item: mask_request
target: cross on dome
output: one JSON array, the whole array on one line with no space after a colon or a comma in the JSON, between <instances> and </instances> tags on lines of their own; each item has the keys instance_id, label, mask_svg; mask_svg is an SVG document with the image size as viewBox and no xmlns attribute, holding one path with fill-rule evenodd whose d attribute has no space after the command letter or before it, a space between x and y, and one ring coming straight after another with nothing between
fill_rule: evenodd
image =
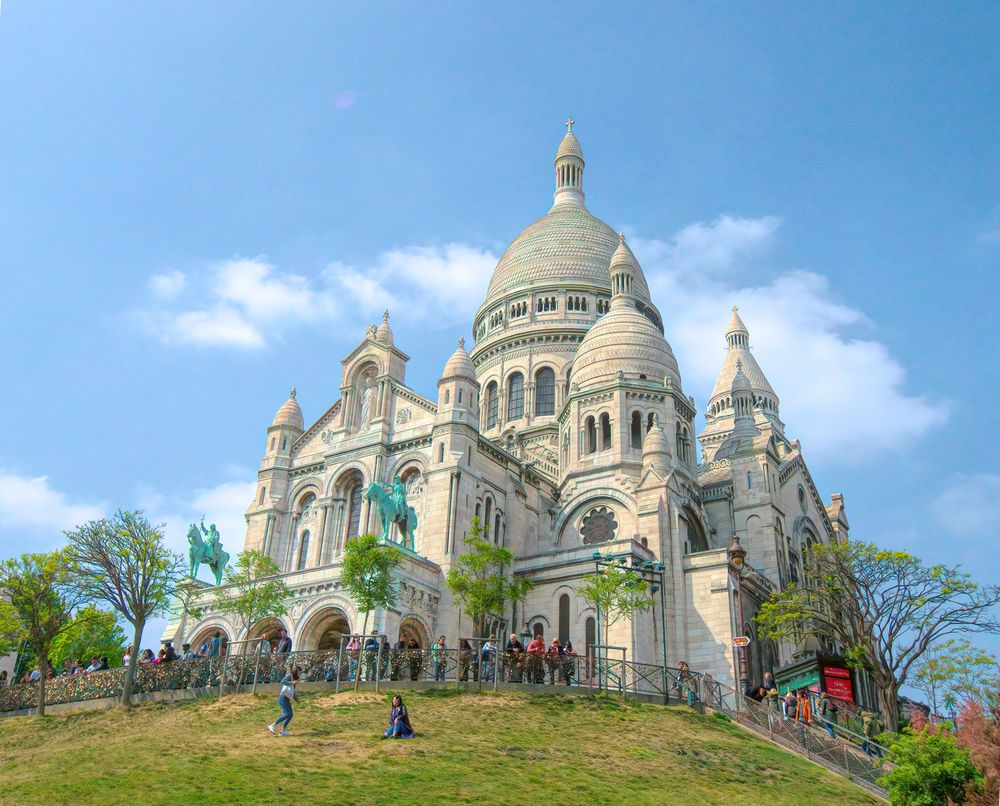
<instances>
[{"instance_id":1,"label":"cross on dome","mask_svg":"<svg viewBox=\"0 0 1000 806\"><path fill-rule=\"evenodd\" d=\"M569 117L566 122L567 130L567 132L572 132L572 127L575 123L576 121L571 117Z\"/></svg>"},{"instance_id":2,"label":"cross on dome","mask_svg":"<svg viewBox=\"0 0 1000 806\"><path fill-rule=\"evenodd\" d=\"M297 391L296 387L292 387L290 391L289 395L291 399L295 399L296 397Z\"/></svg>"},{"instance_id":3,"label":"cross on dome","mask_svg":"<svg viewBox=\"0 0 1000 806\"><path fill-rule=\"evenodd\" d=\"M460 336L458 340L458 346L461 350L465 348L465 341L464 336Z\"/></svg>"}]
</instances>

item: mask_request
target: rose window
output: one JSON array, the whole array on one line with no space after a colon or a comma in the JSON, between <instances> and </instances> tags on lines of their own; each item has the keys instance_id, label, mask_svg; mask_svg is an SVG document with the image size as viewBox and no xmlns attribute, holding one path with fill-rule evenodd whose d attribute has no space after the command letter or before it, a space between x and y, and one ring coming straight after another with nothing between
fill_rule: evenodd
<instances>
[{"instance_id":1,"label":"rose window","mask_svg":"<svg viewBox=\"0 0 1000 806\"><path fill-rule=\"evenodd\" d=\"M584 544L592 544L606 542L614 539L618 525L613 511L605 507L592 509L583 519L581 529Z\"/></svg>"}]
</instances>

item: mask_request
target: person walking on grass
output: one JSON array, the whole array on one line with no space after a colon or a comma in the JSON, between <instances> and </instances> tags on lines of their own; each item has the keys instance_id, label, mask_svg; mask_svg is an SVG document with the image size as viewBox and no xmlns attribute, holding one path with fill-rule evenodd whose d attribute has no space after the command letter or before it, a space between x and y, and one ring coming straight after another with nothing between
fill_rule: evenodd
<instances>
[{"instance_id":1,"label":"person walking on grass","mask_svg":"<svg viewBox=\"0 0 1000 806\"><path fill-rule=\"evenodd\" d=\"M299 681L300 672L299 667L295 667L290 674L286 675L282 680L278 700L282 713L280 717L266 727L272 735L289 736L287 728L293 716L292 701L297 699L296 687ZM276 735L276 730L280 724L282 729Z\"/></svg>"},{"instance_id":2,"label":"person walking on grass","mask_svg":"<svg viewBox=\"0 0 1000 806\"><path fill-rule=\"evenodd\" d=\"M395 738L408 739L413 738L415 734L409 721L407 708L404 704L401 696L397 694L393 697L391 702L390 725L381 737L382 739Z\"/></svg>"}]
</instances>

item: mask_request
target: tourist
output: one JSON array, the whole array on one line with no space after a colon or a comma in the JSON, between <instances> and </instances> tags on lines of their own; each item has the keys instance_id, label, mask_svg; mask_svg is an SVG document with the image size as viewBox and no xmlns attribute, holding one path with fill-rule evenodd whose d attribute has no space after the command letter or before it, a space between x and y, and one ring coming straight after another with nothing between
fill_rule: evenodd
<instances>
[{"instance_id":1,"label":"tourist","mask_svg":"<svg viewBox=\"0 0 1000 806\"><path fill-rule=\"evenodd\" d=\"M208 656L209 652L209 644L207 640L201 643L198 649L197 653L197 657L204 658Z\"/></svg>"},{"instance_id":2,"label":"tourist","mask_svg":"<svg viewBox=\"0 0 1000 806\"><path fill-rule=\"evenodd\" d=\"M483 644L480 651L480 667L482 671L482 679L485 681L493 682L495 673L496 643L493 639L488 639Z\"/></svg>"},{"instance_id":3,"label":"tourist","mask_svg":"<svg viewBox=\"0 0 1000 806\"><path fill-rule=\"evenodd\" d=\"M143 664L151 664L154 659L154 655L150 649L145 649L140 653L139 662Z\"/></svg>"},{"instance_id":4,"label":"tourist","mask_svg":"<svg viewBox=\"0 0 1000 806\"><path fill-rule=\"evenodd\" d=\"M292 701L298 701L296 687L299 681L300 669L296 667L282 679L278 699L282 712L281 716L266 728L273 736L279 724L283 727L278 735L285 736L290 735L287 728L293 716Z\"/></svg>"},{"instance_id":5,"label":"tourist","mask_svg":"<svg viewBox=\"0 0 1000 806\"><path fill-rule=\"evenodd\" d=\"M0 688L4 687L8 685L8 670L4 670L0 672Z\"/></svg>"},{"instance_id":6,"label":"tourist","mask_svg":"<svg viewBox=\"0 0 1000 806\"><path fill-rule=\"evenodd\" d=\"M863 710L861 714L862 716L863 735L862 750L865 754L870 756L875 755L875 749L873 746L873 740L880 730L880 726L875 714L867 710Z\"/></svg>"},{"instance_id":7,"label":"tourist","mask_svg":"<svg viewBox=\"0 0 1000 806\"><path fill-rule=\"evenodd\" d=\"M191 645L188 643L184 643L182 646L182 660L191 660L195 659L195 653L191 649Z\"/></svg>"},{"instance_id":8,"label":"tourist","mask_svg":"<svg viewBox=\"0 0 1000 806\"><path fill-rule=\"evenodd\" d=\"M809 695L809 690L806 688L800 688L798 695L798 699L795 717L798 722L808 724L812 723L811 703Z\"/></svg>"},{"instance_id":9,"label":"tourist","mask_svg":"<svg viewBox=\"0 0 1000 806\"><path fill-rule=\"evenodd\" d=\"M100 659L96 656L92 656L90 665L86 668L85 672L89 673L97 671L101 669Z\"/></svg>"},{"instance_id":10,"label":"tourist","mask_svg":"<svg viewBox=\"0 0 1000 806\"><path fill-rule=\"evenodd\" d=\"M761 703L766 699L767 695L767 691L763 686L759 686L750 693L750 698L759 703Z\"/></svg>"},{"instance_id":11,"label":"tourist","mask_svg":"<svg viewBox=\"0 0 1000 806\"><path fill-rule=\"evenodd\" d=\"M771 687L767 693L768 719L771 724L777 721L778 713L780 709L780 696L777 687Z\"/></svg>"},{"instance_id":12,"label":"tourist","mask_svg":"<svg viewBox=\"0 0 1000 806\"><path fill-rule=\"evenodd\" d=\"M549 673L550 685L555 685L555 679L557 675L562 676L563 669L564 651L558 638L554 638L545 656L545 662Z\"/></svg>"},{"instance_id":13,"label":"tourist","mask_svg":"<svg viewBox=\"0 0 1000 806\"><path fill-rule=\"evenodd\" d=\"M161 647L157 654L156 658L153 661L153 663L160 663L164 662L164 657L165 659L166 653L165 648Z\"/></svg>"},{"instance_id":14,"label":"tourist","mask_svg":"<svg viewBox=\"0 0 1000 806\"><path fill-rule=\"evenodd\" d=\"M133 650L133 646L129 646L123 654L122 657L122 667L128 667Z\"/></svg>"},{"instance_id":15,"label":"tourist","mask_svg":"<svg viewBox=\"0 0 1000 806\"><path fill-rule=\"evenodd\" d=\"M292 641L288 634L287 630L281 628L280 633L280 637L275 651L277 655L289 654L292 650Z\"/></svg>"},{"instance_id":16,"label":"tourist","mask_svg":"<svg viewBox=\"0 0 1000 806\"><path fill-rule=\"evenodd\" d=\"M220 656L222 644L222 636L221 631L216 630L212 639L208 655L211 658L216 658Z\"/></svg>"},{"instance_id":17,"label":"tourist","mask_svg":"<svg viewBox=\"0 0 1000 806\"><path fill-rule=\"evenodd\" d=\"M536 634L529 643L527 649L527 654L528 682L535 683L544 683L544 662L545 646L543 634Z\"/></svg>"},{"instance_id":18,"label":"tourist","mask_svg":"<svg viewBox=\"0 0 1000 806\"><path fill-rule=\"evenodd\" d=\"M382 739L394 738L405 739L413 738L415 734L409 721L407 708L404 703L401 696L397 694L393 696L391 703L390 720L390 727L382 734Z\"/></svg>"},{"instance_id":19,"label":"tourist","mask_svg":"<svg viewBox=\"0 0 1000 806\"><path fill-rule=\"evenodd\" d=\"M784 700L783 717L786 721L790 719L794 721L796 719L797 707L797 699L795 691L790 688L786 694Z\"/></svg>"},{"instance_id":20,"label":"tourist","mask_svg":"<svg viewBox=\"0 0 1000 806\"><path fill-rule=\"evenodd\" d=\"M32 670L27 676L24 682L35 683L39 683L41 676L41 672L40 667Z\"/></svg>"},{"instance_id":21,"label":"tourist","mask_svg":"<svg viewBox=\"0 0 1000 806\"><path fill-rule=\"evenodd\" d=\"M421 648L419 643L415 637L410 637L407 649L409 658L410 674L411 681L417 681L421 670Z\"/></svg>"},{"instance_id":22,"label":"tourist","mask_svg":"<svg viewBox=\"0 0 1000 806\"><path fill-rule=\"evenodd\" d=\"M695 680L687 662L682 660L678 664L678 670L677 683L678 695L683 691L686 695L686 702L689 707L693 707L695 703Z\"/></svg>"},{"instance_id":23,"label":"tourist","mask_svg":"<svg viewBox=\"0 0 1000 806\"><path fill-rule=\"evenodd\" d=\"M819 715L823 726L827 731L832 739L836 739L835 732L833 726L837 724L837 708L832 703L828 693L824 691L820 696L819 705Z\"/></svg>"},{"instance_id":24,"label":"tourist","mask_svg":"<svg viewBox=\"0 0 1000 806\"><path fill-rule=\"evenodd\" d=\"M372 681L375 679L377 670L377 656L379 643L377 630L372 630L369 636L366 638L364 646L364 672L366 681Z\"/></svg>"},{"instance_id":25,"label":"tourist","mask_svg":"<svg viewBox=\"0 0 1000 806\"><path fill-rule=\"evenodd\" d=\"M507 678L509 682L521 682L523 677L525 658L525 648L523 644L515 633L511 633L508 641L504 649L504 661L507 668Z\"/></svg>"},{"instance_id":26,"label":"tourist","mask_svg":"<svg viewBox=\"0 0 1000 806\"><path fill-rule=\"evenodd\" d=\"M109 663L107 656L101 656L100 661L100 671L107 670L110 668Z\"/></svg>"},{"instance_id":27,"label":"tourist","mask_svg":"<svg viewBox=\"0 0 1000 806\"><path fill-rule=\"evenodd\" d=\"M575 676L576 668L576 660L577 656L573 647L571 640L566 640L564 647L564 675L566 685L570 685Z\"/></svg>"},{"instance_id":28,"label":"tourist","mask_svg":"<svg viewBox=\"0 0 1000 806\"><path fill-rule=\"evenodd\" d=\"M164 662L171 662L177 659L177 654L175 649L172 644L172 641L168 640L164 647Z\"/></svg>"},{"instance_id":29,"label":"tourist","mask_svg":"<svg viewBox=\"0 0 1000 806\"><path fill-rule=\"evenodd\" d=\"M441 635L436 643L431 647L431 657L435 681L445 681L447 663L447 652L445 640L445 636Z\"/></svg>"},{"instance_id":30,"label":"tourist","mask_svg":"<svg viewBox=\"0 0 1000 806\"><path fill-rule=\"evenodd\" d=\"M402 679L403 663L408 643L406 637L401 633L397 641L393 647L391 669L390 676L391 680L398 680Z\"/></svg>"},{"instance_id":31,"label":"tourist","mask_svg":"<svg viewBox=\"0 0 1000 806\"><path fill-rule=\"evenodd\" d=\"M356 633L352 635L346 647L348 655L349 674L348 677L349 681L354 682L358 667L361 645L360 635Z\"/></svg>"},{"instance_id":32,"label":"tourist","mask_svg":"<svg viewBox=\"0 0 1000 806\"><path fill-rule=\"evenodd\" d=\"M764 673L763 687L769 692L772 688L773 689L777 688L774 678L773 674L769 671Z\"/></svg>"}]
</instances>

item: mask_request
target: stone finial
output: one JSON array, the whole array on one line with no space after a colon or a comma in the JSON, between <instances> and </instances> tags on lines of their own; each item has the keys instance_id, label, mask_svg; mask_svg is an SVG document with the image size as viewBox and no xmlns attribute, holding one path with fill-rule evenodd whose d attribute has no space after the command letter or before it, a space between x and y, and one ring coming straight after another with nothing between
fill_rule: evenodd
<instances>
[{"instance_id":1,"label":"stone finial","mask_svg":"<svg viewBox=\"0 0 1000 806\"><path fill-rule=\"evenodd\" d=\"M290 391L289 396L292 400L296 398L297 391L296 387L292 387Z\"/></svg>"},{"instance_id":2,"label":"stone finial","mask_svg":"<svg viewBox=\"0 0 1000 806\"><path fill-rule=\"evenodd\" d=\"M572 132L572 127L575 123L576 121L571 117L569 117L566 122L567 129L567 133Z\"/></svg>"},{"instance_id":3,"label":"stone finial","mask_svg":"<svg viewBox=\"0 0 1000 806\"><path fill-rule=\"evenodd\" d=\"M625 242L625 236L623 231L619 231L618 234L618 238L619 244L624 244Z\"/></svg>"},{"instance_id":4,"label":"stone finial","mask_svg":"<svg viewBox=\"0 0 1000 806\"><path fill-rule=\"evenodd\" d=\"M738 305L733 305L731 309L733 313L739 312L738 311Z\"/></svg>"},{"instance_id":5,"label":"stone finial","mask_svg":"<svg viewBox=\"0 0 1000 806\"><path fill-rule=\"evenodd\" d=\"M389 317L389 313L388 309L385 309L383 315L383 323L388 323Z\"/></svg>"},{"instance_id":6,"label":"stone finial","mask_svg":"<svg viewBox=\"0 0 1000 806\"><path fill-rule=\"evenodd\" d=\"M465 348L465 341L464 336L460 336L458 340L458 346L461 350Z\"/></svg>"}]
</instances>

